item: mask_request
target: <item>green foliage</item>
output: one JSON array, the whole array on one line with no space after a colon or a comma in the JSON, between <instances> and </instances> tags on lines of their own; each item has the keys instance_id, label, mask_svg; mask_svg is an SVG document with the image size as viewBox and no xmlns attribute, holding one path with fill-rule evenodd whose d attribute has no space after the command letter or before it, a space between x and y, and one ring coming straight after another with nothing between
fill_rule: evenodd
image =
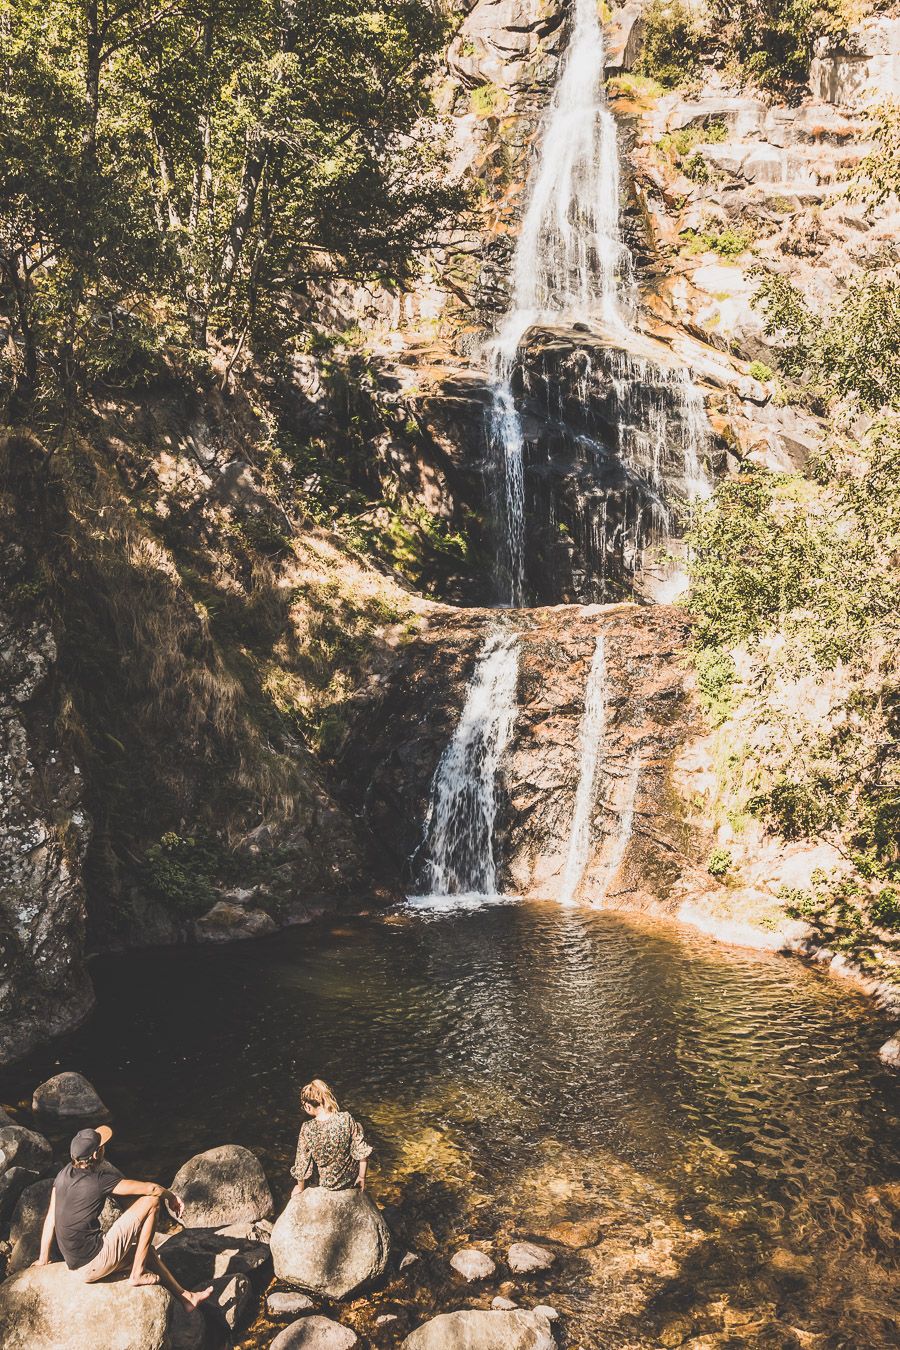
<instances>
[{"instance_id":1,"label":"green foliage","mask_svg":"<svg viewBox=\"0 0 900 1350\"><path fill-rule=\"evenodd\" d=\"M150 846L144 854L143 878L149 891L166 904L187 914L200 914L210 907L215 898L214 880L221 880L224 860L221 850L211 840L193 836L182 837L174 832L164 833L158 843Z\"/></svg>"},{"instance_id":2,"label":"green foliage","mask_svg":"<svg viewBox=\"0 0 900 1350\"><path fill-rule=\"evenodd\" d=\"M665 88L670 89L688 84L699 76L702 66L699 52L702 36L695 23L690 9L679 0L653 0L645 13L645 26L642 50L635 67L639 74L652 78Z\"/></svg>"},{"instance_id":3,"label":"green foliage","mask_svg":"<svg viewBox=\"0 0 900 1350\"><path fill-rule=\"evenodd\" d=\"M900 891L895 887L885 887L879 891L870 906L870 912L873 922L878 926L893 932L900 931Z\"/></svg>"},{"instance_id":4,"label":"green foliage","mask_svg":"<svg viewBox=\"0 0 900 1350\"><path fill-rule=\"evenodd\" d=\"M726 875L732 864L733 859L729 850L722 848L716 848L711 851L707 863L707 870L713 877L721 877Z\"/></svg>"},{"instance_id":5,"label":"green foliage","mask_svg":"<svg viewBox=\"0 0 900 1350\"><path fill-rule=\"evenodd\" d=\"M900 197L900 102L889 100L866 111L865 115L869 123L869 133L875 146L853 170L853 179L847 194L851 199L863 202L872 210Z\"/></svg>"},{"instance_id":6,"label":"green foliage","mask_svg":"<svg viewBox=\"0 0 900 1350\"><path fill-rule=\"evenodd\" d=\"M709 164L700 152L695 152L686 159L682 166L682 170L686 176L696 183L702 184L710 181L711 175Z\"/></svg>"},{"instance_id":7,"label":"green foliage","mask_svg":"<svg viewBox=\"0 0 900 1350\"><path fill-rule=\"evenodd\" d=\"M470 98L472 110L478 117L495 117L502 114L506 107L508 100L506 91L490 83L477 86L472 90Z\"/></svg>"},{"instance_id":8,"label":"green foliage","mask_svg":"<svg viewBox=\"0 0 900 1350\"><path fill-rule=\"evenodd\" d=\"M728 683L728 651L742 643L761 654L754 689L754 719L766 732L753 738L756 788L747 808L787 837L836 836L870 874L891 880L900 868L900 623L896 603L896 561L900 553L900 421L892 417L874 425L863 446L837 447L810 466L809 477L786 476L755 469L720 483L712 503L700 513L692 537L692 589L689 602L698 623L698 683L714 723L727 719L739 695ZM834 691L818 713L808 706L813 696L800 692L784 701L792 680L822 684L830 681Z\"/></svg>"},{"instance_id":9,"label":"green foliage","mask_svg":"<svg viewBox=\"0 0 900 1350\"><path fill-rule=\"evenodd\" d=\"M726 720L733 707L733 688L736 677L736 671L732 657L716 646L699 647L695 653L695 666L701 703L712 725L716 727Z\"/></svg>"},{"instance_id":10,"label":"green foliage","mask_svg":"<svg viewBox=\"0 0 900 1350\"><path fill-rule=\"evenodd\" d=\"M726 60L734 62L761 87L784 93L799 93L806 83L814 41L824 34L837 36L847 31L843 0L710 0L710 29L714 33Z\"/></svg>"},{"instance_id":11,"label":"green foliage","mask_svg":"<svg viewBox=\"0 0 900 1350\"><path fill-rule=\"evenodd\" d=\"M724 257L738 257L749 249L753 241L753 236L749 229L741 230L726 226L720 229L709 226L702 230L687 229L683 231L681 236L684 241L682 251L688 256L695 256L704 252L713 251Z\"/></svg>"},{"instance_id":12,"label":"green foliage","mask_svg":"<svg viewBox=\"0 0 900 1350\"><path fill-rule=\"evenodd\" d=\"M761 266L753 269L758 284L753 303L765 313L767 334L778 338L781 369L788 375L801 380L822 397L855 395L862 407L874 411L886 406L900 407L900 280L862 274L851 282L841 300L822 316L810 310L798 288L786 277Z\"/></svg>"},{"instance_id":13,"label":"green foliage","mask_svg":"<svg viewBox=\"0 0 900 1350\"><path fill-rule=\"evenodd\" d=\"M445 21L417 0L226 0L221 6L190 0L175 5L71 0L0 0L5 79L0 98L0 262L4 313L16 343L6 371L16 412L40 393L63 392L71 403L97 382L136 384L177 352L183 366L202 362L209 342L252 343L258 354L282 350L305 330L297 298L324 276L404 280L433 236L436 222L460 197L445 184L439 131L416 132L429 107L429 76L445 35Z\"/></svg>"},{"instance_id":14,"label":"green foliage","mask_svg":"<svg viewBox=\"0 0 900 1350\"><path fill-rule=\"evenodd\" d=\"M763 362L758 360L753 360L748 367L748 373L751 378L760 382L766 382L772 379L774 375L772 368Z\"/></svg>"}]
</instances>

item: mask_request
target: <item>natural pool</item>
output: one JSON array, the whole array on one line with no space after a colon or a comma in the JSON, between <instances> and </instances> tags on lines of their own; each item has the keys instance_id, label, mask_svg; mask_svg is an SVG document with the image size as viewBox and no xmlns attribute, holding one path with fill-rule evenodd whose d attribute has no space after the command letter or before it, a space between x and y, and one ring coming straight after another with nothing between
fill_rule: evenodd
<instances>
[{"instance_id":1,"label":"natural pool","mask_svg":"<svg viewBox=\"0 0 900 1350\"><path fill-rule=\"evenodd\" d=\"M386 1206L401 1247L419 1250L423 1260L372 1300L354 1302L345 1317L370 1335L375 1312L398 1311L400 1323L373 1336L373 1344L389 1346L433 1309L488 1304L503 1276L479 1294L447 1278L447 1257L468 1240L500 1253L510 1237L552 1234L590 1246L563 1247L551 1273L517 1286L523 1305L549 1300L564 1314L559 1343L568 1347L749 1346L875 1349L900 1345L895 1236L900 1200L897 1082L876 1059L886 1021L859 993L796 961L726 948L677 927L532 902L469 908L417 909L287 932L264 942L108 957L94 963L98 1010L83 1030L0 1079L3 1098L16 1101L59 1066L85 1072L114 1113L117 1136L111 1157L126 1170L169 1180L187 1156L221 1142L241 1142L261 1155L280 1203L287 1192L298 1123L297 1088L315 1074L331 1080L341 1101L366 1120L378 1148L371 1193ZM272 1333L260 1321L242 1344L266 1345Z\"/></svg>"}]
</instances>

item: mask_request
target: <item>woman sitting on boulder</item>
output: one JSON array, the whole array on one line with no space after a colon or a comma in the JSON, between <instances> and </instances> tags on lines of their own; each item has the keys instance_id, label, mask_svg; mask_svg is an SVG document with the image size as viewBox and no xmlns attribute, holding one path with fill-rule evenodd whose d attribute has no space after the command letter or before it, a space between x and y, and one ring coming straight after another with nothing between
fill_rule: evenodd
<instances>
[{"instance_id":1,"label":"woman sitting on boulder","mask_svg":"<svg viewBox=\"0 0 900 1350\"><path fill-rule=\"evenodd\" d=\"M362 1127L349 1112L341 1111L330 1087L322 1079L315 1079L301 1089L301 1106L311 1118L301 1125L295 1163L291 1174L296 1178L295 1195L303 1191L315 1168L322 1187L332 1190L348 1189L357 1186L364 1191L368 1158L373 1151L364 1138Z\"/></svg>"}]
</instances>

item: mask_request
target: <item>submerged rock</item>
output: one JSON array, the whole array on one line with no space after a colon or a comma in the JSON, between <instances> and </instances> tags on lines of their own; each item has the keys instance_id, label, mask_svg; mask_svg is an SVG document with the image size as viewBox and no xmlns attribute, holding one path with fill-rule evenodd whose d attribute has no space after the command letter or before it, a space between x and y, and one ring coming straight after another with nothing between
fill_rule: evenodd
<instances>
[{"instance_id":1,"label":"submerged rock","mask_svg":"<svg viewBox=\"0 0 900 1350\"><path fill-rule=\"evenodd\" d=\"M518 1242L511 1245L508 1252L508 1263L511 1270L517 1274L537 1272L549 1269L555 1261L554 1253L539 1245L531 1242Z\"/></svg>"},{"instance_id":2,"label":"submerged rock","mask_svg":"<svg viewBox=\"0 0 900 1350\"><path fill-rule=\"evenodd\" d=\"M37 1087L33 1093L32 1110L36 1113L48 1116L85 1118L105 1117L109 1114L104 1104L89 1081L79 1073L72 1071L65 1071L51 1078Z\"/></svg>"},{"instance_id":3,"label":"submerged rock","mask_svg":"<svg viewBox=\"0 0 900 1350\"><path fill-rule=\"evenodd\" d=\"M322 1187L313 1187L292 1198L276 1222L271 1235L271 1250L276 1276L287 1283L333 1298L342 1298L380 1277L387 1267L390 1247L389 1233L383 1216L367 1194L358 1190L330 1191Z\"/></svg>"},{"instance_id":4,"label":"submerged rock","mask_svg":"<svg viewBox=\"0 0 900 1350\"><path fill-rule=\"evenodd\" d=\"M473 1282L489 1278L496 1272L496 1265L490 1256L475 1247L468 1247L460 1250L454 1254L450 1261L450 1266L468 1282Z\"/></svg>"},{"instance_id":5,"label":"submerged rock","mask_svg":"<svg viewBox=\"0 0 900 1350\"><path fill-rule=\"evenodd\" d=\"M263 1168L253 1153L239 1145L223 1145L194 1156L180 1168L170 1187L184 1202L183 1224L190 1228L216 1228L244 1223L251 1224L272 1214L274 1202Z\"/></svg>"},{"instance_id":6,"label":"submerged rock","mask_svg":"<svg viewBox=\"0 0 900 1350\"><path fill-rule=\"evenodd\" d=\"M200 1350L204 1342L204 1321L200 1313L191 1310L160 1285L135 1288L125 1280L89 1285L61 1262L26 1270L0 1285L0 1345L7 1350L110 1350Z\"/></svg>"},{"instance_id":7,"label":"submerged rock","mask_svg":"<svg viewBox=\"0 0 900 1350\"><path fill-rule=\"evenodd\" d=\"M328 1318L318 1315L301 1318L283 1331L271 1342L270 1350L350 1350L360 1344L357 1335L350 1329Z\"/></svg>"},{"instance_id":8,"label":"submerged rock","mask_svg":"<svg viewBox=\"0 0 900 1350\"><path fill-rule=\"evenodd\" d=\"M402 1342L402 1350L557 1350L547 1317L535 1312L520 1310L465 1310L441 1315L424 1324Z\"/></svg>"}]
</instances>

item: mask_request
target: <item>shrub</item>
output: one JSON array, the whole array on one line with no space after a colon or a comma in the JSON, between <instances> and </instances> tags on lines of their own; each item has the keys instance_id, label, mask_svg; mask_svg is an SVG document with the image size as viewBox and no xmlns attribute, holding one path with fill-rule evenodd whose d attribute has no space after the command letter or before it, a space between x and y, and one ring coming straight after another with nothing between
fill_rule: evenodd
<instances>
[{"instance_id":1,"label":"shrub","mask_svg":"<svg viewBox=\"0 0 900 1350\"><path fill-rule=\"evenodd\" d=\"M773 369L763 362L755 360L749 364L748 373L752 379L762 382L766 382L772 379L774 374Z\"/></svg>"},{"instance_id":2,"label":"shrub","mask_svg":"<svg viewBox=\"0 0 900 1350\"><path fill-rule=\"evenodd\" d=\"M665 88L676 88L697 78L702 68L699 52L702 36L689 9L678 0L653 0L646 13L642 52L635 67L639 74L652 78Z\"/></svg>"},{"instance_id":3,"label":"shrub","mask_svg":"<svg viewBox=\"0 0 900 1350\"><path fill-rule=\"evenodd\" d=\"M722 848L716 848L711 851L707 864L707 870L713 877L722 877L727 873L732 864L732 856L729 850Z\"/></svg>"},{"instance_id":4,"label":"shrub","mask_svg":"<svg viewBox=\"0 0 900 1350\"><path fill-rule=\"evenodd\" d=\"M716 229L711 227L701 230L688 229L682 232L684 242L682 251L688 256L694 256L702 252L713 251L724 257L736 257L747 251L753 242L753 236L749 230L738 230L731 226L726 226L721 229Z\"/></svg>"},{"instance_id":5,"label":"shrub","mask_svg":"<svg viewBox=\"0 0 900 1350\"><path fill-rule=\"evenodd\" d=\"M781 367L787 375L802 379L823 397L854 395L868 411L888 406L900 407L900 280L863 274L853 279L841 300L821 316L811 312L798 288L785 277L759 265L750 271L759 283L752 303L765 313L767 333L779 340L778 355Z\"/></svg>"},{"instance_id":6,"label":"shrub","mask_svg":"<svg viewBox=\"0 0 900 1350\"><path fill-rule=\"evenodd\" d=\"M894 887L885 887L879 893L870 906L870 914L874 923L880 927L894 931L900 930L900 892Z\"/></svg>"},{"instance_id":7,"label":"shrub","mask_svg":"<svg viewBox=\"0 0 900 1350\"><path fill-rule=\"evenodd\" d=\"M149 890L166 903L188 913L202 913L213 903L215 896L213 878L222 871L223 860L219 849L208 840L193 836L183 837L174 832L164 833L159 842L146 850L143 869L144 878Z\"/></svg>"}]
</instances>

